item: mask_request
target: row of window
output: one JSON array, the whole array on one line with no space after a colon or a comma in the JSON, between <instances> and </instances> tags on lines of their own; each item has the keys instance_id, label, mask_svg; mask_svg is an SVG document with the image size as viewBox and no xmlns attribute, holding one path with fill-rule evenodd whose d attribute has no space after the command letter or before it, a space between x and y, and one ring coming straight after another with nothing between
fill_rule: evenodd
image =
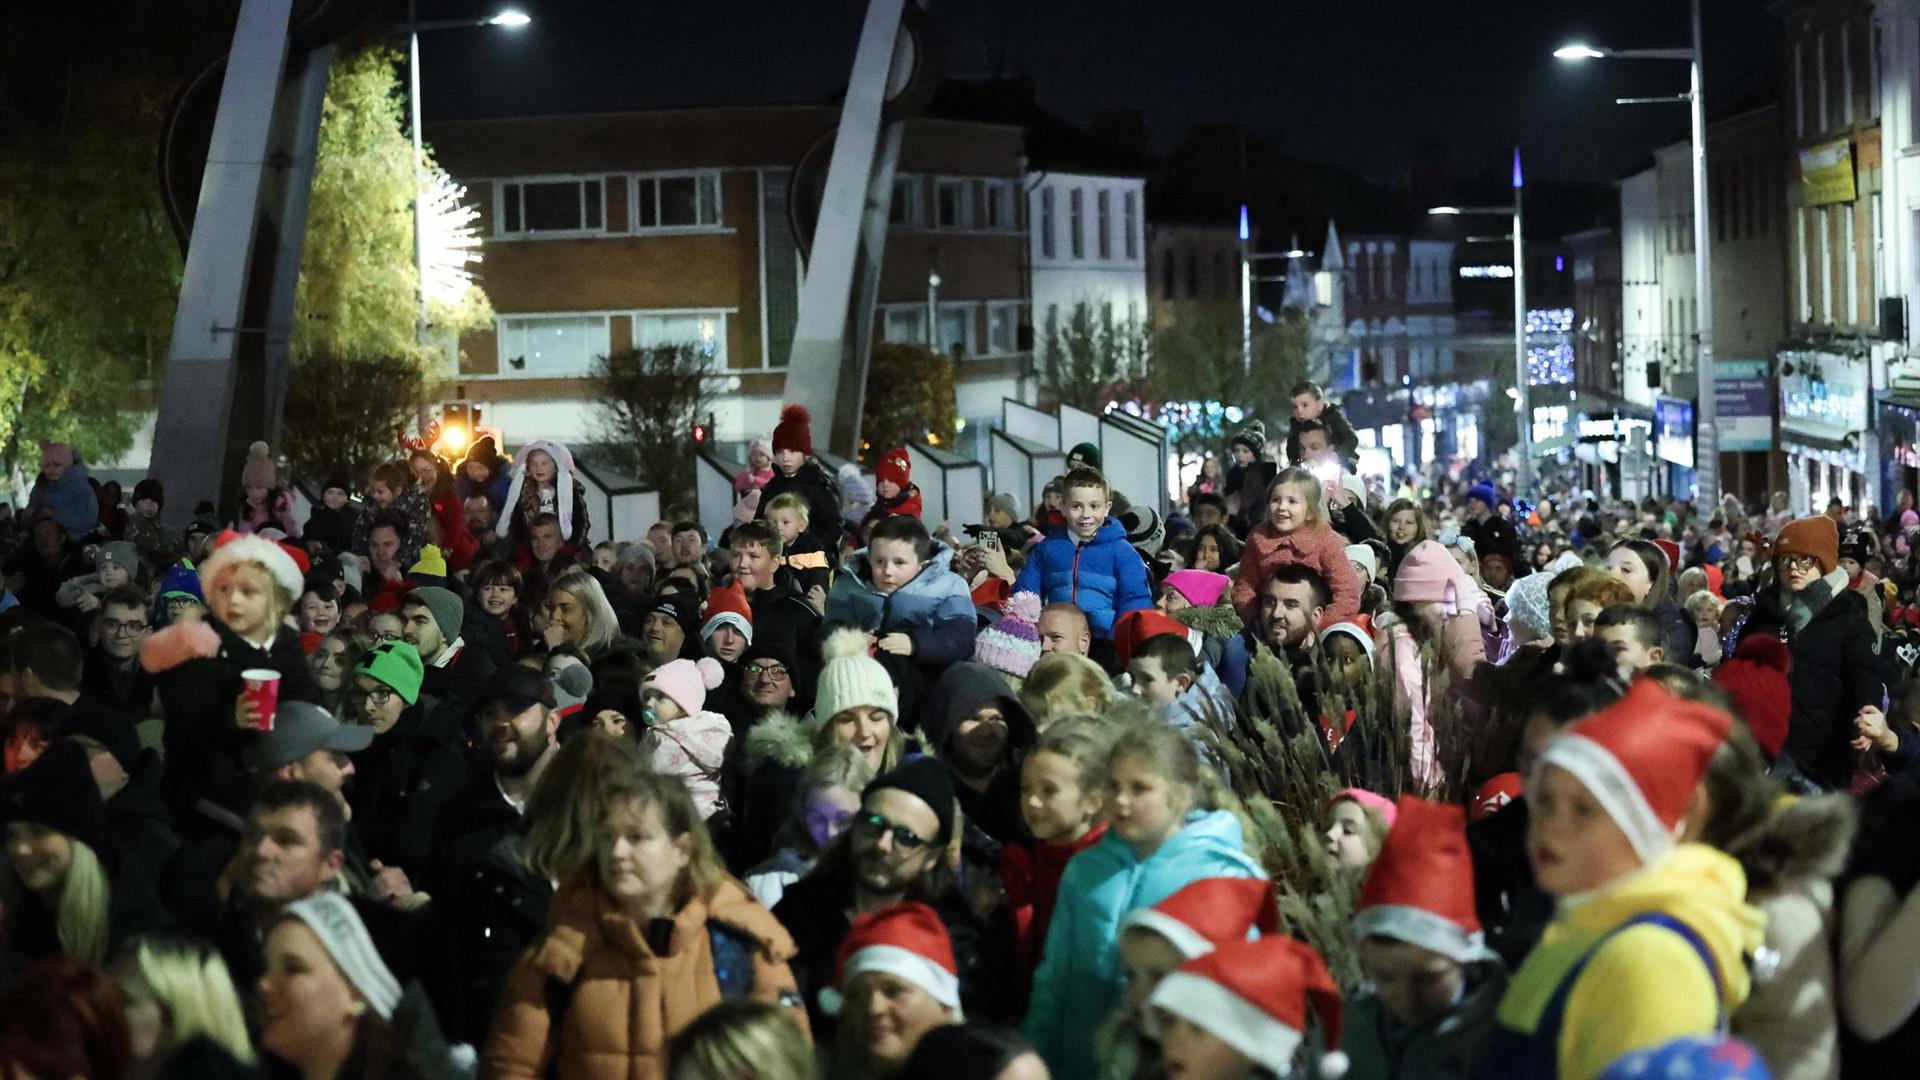
<instances>
[{"instance_id":1,"label":"row of window","mask_svg":"<svg viewBox=\"0 0 1920 1080\"><path fill-rule=\"evenodd\" d=\"M612 324L615 319L630 320L633 344L639 348L690 343L717 369L727 368L727 308L682 311L503 316L496 321L500 377L575 377L591 374L598 359L607 355L612 349Z\"/></svg>"},{"instance_id":2,"label":"row of window","mask_svg":"<svg viewBox=\"0 0 1920 1080\"><path fill-rule=\"evenodd\" d=\"M1093 191L1093 236L1095 257L1101 260L1113 260L1115 247L1114 192L1104 187ZM1067 248L1072 259L1087 259L1087 191L1077 186L1066 190L1067 218ZM1045 184L1037 193L1041 258L1059 259L1058 213L1059 189ZM1121 193L1119 233L1125 260L1139 259L1141 230L1139 192L1130 190Z\"/></svg>"},{"instance_id":3,"label":"row of window","mask_svg":"<svg viewBox=\"0 0 1920 1080\"><path fill-rule=\"evenodd\" d=\"M936 304L934 335L931 344L936 350L958 358L1011 355L1019 351L1019 328L1026 310L1024 300L940 302ZM890 304L882 306L882 337L887 342L928 346L927 304Z\"/></svg>"},{"instance_id":4,"label":"row of window","mask_svg":"<svg viewBox=\"0 0 1920 1080\"><path fill-rule=\"evenodd\" d=\"M895 176L889 214L890 224L900 227L952 231L1013 232L1019 228L1016 212L1016 181L1009 179L991 179L956 177L930 177L914 174L901 174ZM931 184L931 199L929 203L929 180Z\"/></svg>"},{"instance_id":5,"label":"row of window","mask_svg":"<svg viewBox=\"0 0 1920 1080\"><path fill-rule=\"evenodd\" d=\"M1862 100L1863 119L1871 120L1879 111L1882 36L1870 15L1861 15L1857 23L1850 21L1800 37L1793 42L1792 61L1796 136L1803 138L1853 126L1856 118L1856 96ZM1859 81L1858 68L1865 66L1864 84Z\"/></svg>"},{"instance_id":6,"label":"row of window","mask_svg":"<svg viewBox=\"0 0 1920 1080\"><path fill-rule=\"evenodd\" d=\"M719 228L723 226L720 175L716 170L696 172L498 180L494 182L494 237L576 236Z\"/></svg>"},{"instance_id":7,"label":"row of window","mask_svg":"<svg viewBox=\"0 0 1920 1080\"><path fill-rule=\"evenodd\" d=\"M1237 294L1237 278L1229 275L1229 263L1238 264L1237 256L1222 247L1209 250L1168 246L1162 252L1159 285L1162 299L1170 301L1182 298L1180 286L1184 283L1184 299L1200 299L1204 289L1208 297L1224 299ZM1203 271L1211 269L1210 280L1202 281L1208 277ZM1184 282L1179 272L1184 261Z\"/></svg>"},{"instance_id":8,"label":"row of window","mask_svg":"<svg viewBox=\"0 0 1920 1080\"><path fill-rule=\"evenodd\" d=\"M1865 198L1868 221L1856 221L1862 209L1859 202L1809 208L1794 207L1793 236L1795 275L1795 313L1799 322L1841 325L1870 325L1878 318L1872 304L1885 291L1882 196L1875 191ZM1862 281L1859 244L1871 243L1870 281ZM1920 211L1914 211L1916 229L1920 231ZM1865 238L1859 236L1861 229L1869 230Z\"/></svg>"}]
</instances>

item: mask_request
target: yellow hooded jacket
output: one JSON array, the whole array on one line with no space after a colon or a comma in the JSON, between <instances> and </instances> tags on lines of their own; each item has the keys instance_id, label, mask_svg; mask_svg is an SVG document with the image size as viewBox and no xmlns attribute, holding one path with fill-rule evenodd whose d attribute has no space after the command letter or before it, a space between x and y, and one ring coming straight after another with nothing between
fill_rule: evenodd
<instances>
[{"instance_id":1,"label":"yellow hooded jacket","mask_svg":"<svg viewBox=\"0 0 1920 1080\"><path fill-rule=\"evenodd\" d=\"M1688 1035L1709 1035L1746 997L1751 986L1743 958L1761 945L1765 916L1745 902L1746 876L1736 860L1705 845L1683 844L1653 865L1586 896L1566 902L1514 976L1497 1013L1498 1024L1511 1036L1530 1038L1543 1025L1543 1013L1563 981L1589 952L1593 953L1567 995L1555 1057L1558 1080L1594 1080L1622 1055ZM1692 943L1670 928L1638 924L1623 930L1595 950L1595 944L1633 918L1653 914L1673 917L1695 933L1715 962L1718 987Z\"/></svg>"}]
</instances>

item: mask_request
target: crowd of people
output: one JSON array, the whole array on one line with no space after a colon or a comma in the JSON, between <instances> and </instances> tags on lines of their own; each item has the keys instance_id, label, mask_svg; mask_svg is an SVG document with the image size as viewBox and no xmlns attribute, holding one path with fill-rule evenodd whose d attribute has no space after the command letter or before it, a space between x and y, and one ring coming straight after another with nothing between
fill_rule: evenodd
<instances>
[{"instance_id":1,"label":"crowd of people","mask_svg":"<svg viewBox=\"0 0 1920 1080\"><path fill-rule=\"evenodd\" d=\"M1098 446L1077 445L1034 507L995 493L981 522L927 522L904 450L880 453L869 478L822 464L798 406L748 449L730 528L711 537L678 491L644 540L600 542L568 447L532 441L508 458L486 437L454 461L412 442L366 476L327 478L306 508L263 443L251 448L231 509L197 506L184 532L167 528L162 485L96 483L70 446L47 442L27 506L0 529L7 589L0 596L0 1075L37 1077L736 1078L1170 1078L1771 1077L1812 1080L1900 1075L1920 1050L1920 729L1920 516L1906 495L1888 520L1838 504L1796 519L1785 504L1624 503L1553 482L1519 493L1473 472L1361 479L1352 430L1316 385L1300 385L1283 441L1251 422L1163 516L1153 477L1104 474Z\"/></svg>"}]
</instances>

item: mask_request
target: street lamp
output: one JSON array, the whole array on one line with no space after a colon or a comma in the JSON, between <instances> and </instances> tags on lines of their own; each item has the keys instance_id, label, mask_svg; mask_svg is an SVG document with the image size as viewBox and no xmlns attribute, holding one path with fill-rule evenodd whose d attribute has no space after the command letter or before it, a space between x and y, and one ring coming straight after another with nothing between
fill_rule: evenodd
<instances>
[{"instance_id":1,"label":"street lamp","mask_svg":"<svg viewBox=\"0 0 1920 1080\"><path fill-rule=\"evenodd\" d=\"M510 29L525 27L532 21L530 16L516 9L505 9L489 17L473 19L436 20L423 23L417 19L417 0L408 0L409 66L409 91L415 179L414 208L414 243L417 277L417 337L424 342L428 318L427 309L425 240L423 226L425 185L422 119L421 66L419 40L422 33L440 30L491 26Z\"/></svg>"},{"instance_id":2,"label":"street lamp","mask_svg":"<svg viewBox=\"0 0 1920 1080\"><path fill-rule=\"evenodd\" d=\"M1697 313L1696 478L1699 499L1716 504L1720 494L1719 440L1716 425L1716 377L1713 354L1710 242L1706 176L1707 145L1703 104L1701 15L1699 0L1691 0L1691 48L1622 49L1618 50L1575 43L1556 49L1553 55L1561 60L1619 59L1686 60L1690 66L1689 92L1674 98L1642 99L1617 99L1618 103L1638 103L1657 100L1687 100L1691 115L1692 188L1695 250L1694 261Z\"/></svg>"},{"instance_id":3,"label":"street lamp","mask_svg":"<svg viewBox=\"0 0 1920 1080\"><path fill-rule=\"evenodd\" d=\"M1511 206L1436 206L1427 211L1434 216L1512 216L1514 335L1514 396L1520 451L1516 474L1516 489L1530 493L1533 486L1533 450L1529 393L1529 376L1526 358L1525 254L1524 250L1523 175L1518 147L1513 152L1511 179L1513 202Z\"/></svg>"},{"instance_id":4,"label":"street lamp","mask_svg":"<svg viewBox=\"0 0 1920 1080\"><path fill-rule=\"evenodd\" d=\"M1243 375L1250 375L1252 362L1251 343L1251 290L1252 282L1249 250L1250 236L1249 214L1247 204L1240 205L1238 233L1240 262L1240 285L1242 316L1242 351Z\"/></svg>"},{"instance_id":5,"label":"street lamp","mask_svg":"<svg viewBox=\"0 0 1920 1080\"><path fill-rule=\"evenodd\" d=\"M927 325L926 336L927 347L930 351L939 352L937 312L938 291L941 284L941 278L936 270L930 270L927 281L926 318Z\"/></svg>"}]
</instances>

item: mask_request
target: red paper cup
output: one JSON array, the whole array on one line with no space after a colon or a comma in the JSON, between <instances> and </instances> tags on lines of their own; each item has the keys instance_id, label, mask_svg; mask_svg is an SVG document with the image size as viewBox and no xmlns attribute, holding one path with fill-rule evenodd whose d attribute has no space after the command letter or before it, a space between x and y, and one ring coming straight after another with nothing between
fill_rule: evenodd
<instances>
[{"instance_id":1,"label":"red paper cup","mask_svg":"<svg viewBox=\"0 0 1920 1080\"><path fill-rule=\"evenodd\" d=\"M258 731L273 731L281 673L272 669L249 669L242 672L244 683L243 695L257 706L259 716Z\"/></svg>"}]
</instances>

